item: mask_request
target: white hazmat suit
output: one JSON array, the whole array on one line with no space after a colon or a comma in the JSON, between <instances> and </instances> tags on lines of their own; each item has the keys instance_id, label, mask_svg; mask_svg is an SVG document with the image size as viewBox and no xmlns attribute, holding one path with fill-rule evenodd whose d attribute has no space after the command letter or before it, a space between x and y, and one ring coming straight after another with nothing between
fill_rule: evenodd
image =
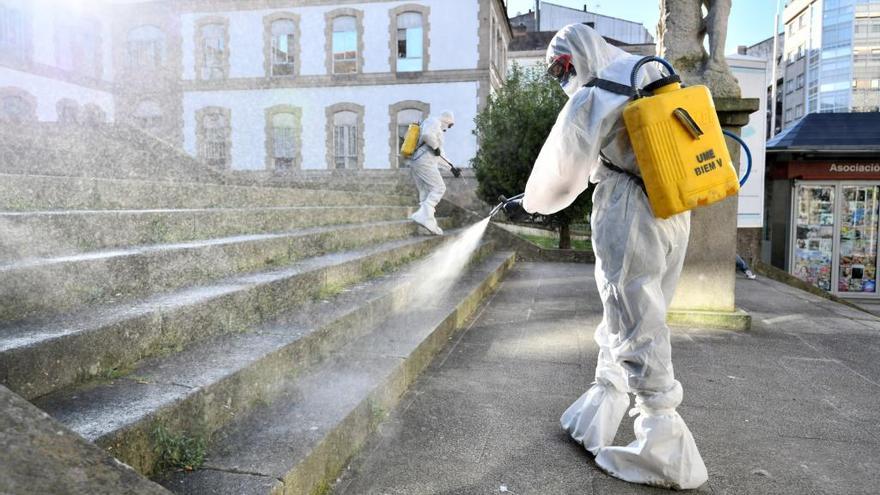
<instances>
[{"instance_id":1,"label":"white hazmat suit","mask_svg":"<svg viewBox=\"0 0 880 495\"><path fill-rule=\"evenodd\" d=\"M707 471L688 428L675 409L682 401L682 387L674 377L666 316L682 267L689 236L689 212L666 219L655 218L646 195L634 176L640 174L621 114L630 98L585 84L596 77L628 85L632 68L639 59L607 43L598 33L584 25L571 25L559 30L548 49L548 61L561 54L569 54L577 75L564 88L571 97L559 116L538 157L526 187L523 208L530 213L552 214L568 206L592 182L598 183L593 196L592 229L593 248L596 256L595 276L604 307L603 320L594 333L599 352L594 384L560 417L563 428L596 457L596 463L609 474L627 481L683 489L697 488L707 480ZM624 414L630 406L629 391L636 395L635 441L625 447L611 446ZM661 77L655 66L643 69L643 84ZM600 164L600 152L606 159L629 174L613 170Z\"/></svg>"},{"instance_id":2,"label":"white hazmat suit","mask_svg":"<svg viewBox=\"0 0 880 495\"><path fill-rule=\"evenodd\" d=\"M421 126L419 144L410 162L411 172L419 194L420 207L410 218L415 222L423 226L436 235L442 235L443 231L436 222L435 216L435 208L445 193L446 187L438 168L444 165L449 166L449 162L445 159L443 154L444 132L454 124L454 114L450 111L444 111L439 118L431 116L424 121Z\"/></svg>"}]
</instances>

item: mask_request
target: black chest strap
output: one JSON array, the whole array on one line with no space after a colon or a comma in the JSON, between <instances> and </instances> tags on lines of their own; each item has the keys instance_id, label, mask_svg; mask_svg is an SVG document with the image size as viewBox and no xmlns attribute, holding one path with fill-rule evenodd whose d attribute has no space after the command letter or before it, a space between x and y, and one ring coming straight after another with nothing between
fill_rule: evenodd
<instances>
[{"instance_id":1,"label":"black chest strap","mask_svg":"<svg viewBox=\"0 0 880 495\"><path fill-rule=\"evenodd\" d=\"M583 86L588 87L595 87L618 94L624 95L630 97L634 97L635 93L630 86L622 84L610 80L595 78Z\"/></svg>"},{"instance_id":2,"label":"black chest strap","mask_svg":"<svg viewBox=\"0 0 880 495\"><path fill-rule=\"evenodd\" d=\"M627 175L640 187L647 196L647 192L645 184L643 178L633 173L623 169L614 164L610 161L602 154L600 154L600 161L602 165L611 170L615 172Z\"/></svg>"}]
</instances>

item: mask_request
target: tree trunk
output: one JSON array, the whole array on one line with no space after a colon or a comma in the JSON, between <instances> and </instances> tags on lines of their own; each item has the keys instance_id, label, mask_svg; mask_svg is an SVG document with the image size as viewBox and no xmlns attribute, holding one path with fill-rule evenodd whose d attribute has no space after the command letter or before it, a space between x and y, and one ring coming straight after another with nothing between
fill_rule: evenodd
<instances>
[{"instance_id":1,"label":"tree trunk","mask_svg":"<svg viewBox=\"0 0 880 495\"><path fill-rule=\"evenodd\" d=\"M560 226L559 233L559 249L571 249L571 239L570 228L569 224L565 224Z\"/></svg>"}]
</instances>

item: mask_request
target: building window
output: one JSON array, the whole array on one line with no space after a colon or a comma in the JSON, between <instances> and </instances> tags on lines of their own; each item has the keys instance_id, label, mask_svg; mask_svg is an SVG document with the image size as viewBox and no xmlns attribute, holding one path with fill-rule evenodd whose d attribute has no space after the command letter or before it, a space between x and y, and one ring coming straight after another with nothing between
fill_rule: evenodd
<instances>
[{"instance_id":1,"label":"building window","mask_svg":"<svg viewBox=\"0 0 880 495\"><path fill-rule=\"evenodd\" d=\"M271 170L282 171L300 168L301 156L301 109L285 105L280 105L266 109L266 121L267 131L266 136L267 168Z\"/></svg>"},{"instance_id":2,"label":"building window","mask_svg":"<svg viewBox=\"0 0 880 495\"><path fill-rule=\"evenodd\" d=\"M215 80L225 78L227 73L228 55L227 30L225 21L221 22L211 19L200 22L197 29L197 72L200 80Z\"/></svg>"},{"instance_id":3,"label":"building window","mask_svg":"<svg viewBox=\"0 0 880 495\"><path fill-rule=\"evenodd\" d=\"M272 22L270 26L270 56L271 60L270 73L271 76L289 76L295 74L296 36L296 24L293 19L279 19Z\"/></svg>"},{"instance_id":4,"label":"building window","mask_svg":"<svg viewBox=\"0 0 880 495\"><path fill-rule=\"evenodd\" d=\"M17 61L27 61L29 50L28 39L28 31L25 16L21 9L15 8L0 4L0 54L5 58Z\"/></svg>"},{"instance_id":5,"label":"building window","mask_svg":"<svg viewBox=\"0 0 880 495\"><path fill-rule=\"evenodd\" d=\"M796 78L796 88L801 90L804 86L804 74L798 74Z\"/></svg>"},{"instance_id":6,"label":"building window","mask_svg":"<svg viewBox=\"0 0 880 495\"><path fill-rule=\"evenodd\" d=\"M503 60L502 56L503 50L503 41L500 29L496 30L496 43L495 64L497 71L498 69L499 74L503 74Z\"/></svg>"},{"instance_id":7,"label":"building window","mask_svg":"<svg viewBox=\"0 0 880 495\"><path fill-rule=\"evenodd\" d=\"M357 168L358 158L358 146L357 146L359 131L357 123L357 114L349 111L336 112L333 116L334 167L335 169L348 169Z\"/></svg>"},{"instance_id":8,"label":"building window","mask_svg":"<svg viewBox=\"0 0 880 495\"><path fill-rule=\"evenodd\" d=\"M10 123L21 123L32 122L36 120L36 99L30 94L25 91L18 88L0 88L0 121Z\"/></svg>"},{"instance_id":9,"label":"building window","mask_svg":"<svg viewBox=\"0 0 880 495\"><path fill-rule=\"evenodd\" d=\"M223 169L227 168L230 164L231 133L230 120L230 111L226 109L213 107L200 110L197 115L198 123L198 156L209 165Z\"/></svg>"},{"instance_id":10,"label":"building window","mask_svg":"<svg viewBox=\"0 0 880 495\"><path fill-rule=\"evenodd\" d=\"M83 106L83 123L87 125L95 126L106 122L106 113L97 105L93 103L89 103Z\"/></svg>"},{"instance_id":11,"label":"building window","mask_svg":"<svg viewBox=\"0 0 880 495\"><path fill-rule=\"evenodd\" d=\"M354 73L358 72L358 44L357 21L354 16L339 16L332 20L332 40L333 74L339 74Z\"/></svg>"},{"instance_id":12,"label":"building window","mask_svg":"<svg viewBox=\"0 0 880 495\"><path fill-rule=\"evenodd\" d=\"M158 103L152 100L144 100L138 104L133 115L133 119L136 126L144 130L155 130L162 127L163 123L163 113Z\"/></svg>"},{"instance_id":13,"label":"building window","mask_svg":"<svg viewBox=\"0 0 880 495\"><path fill-rule=\"evenodd\" d=\"M397 60L396 71L401 72L423 71L424 36L423 23L423 17L421 13L413 12L406 12L397 16Z\"/></svg>"},{"instance_id":14,"label":"building window","mask_svg":"<svg viewBox=\"0 0 880 495\"><path fill-rule=\"evenodd\" d=\"M794 81L790 79L785 81L785 90L786 94L791 93L793 92L794 86Z\"/></svg>"},{"instance_id":15,"label":"building window","mask_svg":"<svg viewBox=\"0 0 880 495\"><path fill-rule=\"evenodd\" d=\"M364 106L352 103L338 103L325 108L326 136L326 165L328 169L363 168L364 158Z\"/></svg>"},{"instance_id":16,"label":"building window","mask_svg":"<svg viewBox=\"0 0 880 495\"><path fill-rule=\"evenodd\" d=\"M126 48L127 55L126 64L127 68L131 70L147 70L159 68L163 66L165 59L165 35L163 31L157 27L153 26L141 26L130 30L127 37Z\"/></svg>"},{"instance_id":17,"label":"building window","mask_svg":"<svg viewBox=\"0 0 880 495\"><path fill-rule=\"evenodd\" d=\"M62 124L77 124L79 120L79 106L77 102L73 100L64 98L66 99L59 100L56 105L57 121Z\"/></svg>"},{"instance_id":18,"label":"building window","mask_svg":"<svg viewBox=\"0 0 880 495\"><path fill-rule=\"evenodd\" d=\"M276 170L288 170L293 167L296 148L294 135L295 133L294 118L293 114L285 113L279 113L274 116L272 120L273 156L274 166Z\"/></svg>"},{"instance_id":19,"label":"building window","mask_svg":"<svg viewBox=\"0 0 880 495\"><path fill-rule=\"evenodd\" d=\"M79 74L87 77L96 78L100 77L98 23L94 20L75 24L61 24L56 27L56 63L59 68Z\"/></svg>"}]
</instances>

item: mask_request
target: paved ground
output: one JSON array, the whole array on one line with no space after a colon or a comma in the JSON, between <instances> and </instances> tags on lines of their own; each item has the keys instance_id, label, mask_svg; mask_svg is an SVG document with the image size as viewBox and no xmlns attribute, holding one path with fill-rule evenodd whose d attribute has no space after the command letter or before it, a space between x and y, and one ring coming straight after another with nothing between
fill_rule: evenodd
<instances>
[{"instance_id":1,"label":"paved ground","mask_svg":"<svg viewBox=\"0 0 880 495\"><path fill-rule=\"evenodd\" d=\"M880 300L872 299L858 299L854 298L849 301L872 313L876 315L880 316Z\"/></svg>"},{"instance_id":2,"label":"paved ground","mask_svg":"<svg viewBox=\"0 0 880 495\"><path fill-rule=\"evenodd\" d=\"M590 337L601 313L590 265L525 263L518 265L471 326L438 357L335 488L337 494L604 494L657 493L666 492L613 480L598 470L590 456L560 431L558 416L591 383L596 349ZM748 333L683 329L673 330L673 354L677 375L684 385L685 399L679 410L691 428L709 470L710 481L697 492L735 494L880 494L880 319L772 281L738 279L738 304L754 316L753 330ZM625 419L617 438L618 445L632 440L632 419Z\"/></svg>"}]
</instances>

